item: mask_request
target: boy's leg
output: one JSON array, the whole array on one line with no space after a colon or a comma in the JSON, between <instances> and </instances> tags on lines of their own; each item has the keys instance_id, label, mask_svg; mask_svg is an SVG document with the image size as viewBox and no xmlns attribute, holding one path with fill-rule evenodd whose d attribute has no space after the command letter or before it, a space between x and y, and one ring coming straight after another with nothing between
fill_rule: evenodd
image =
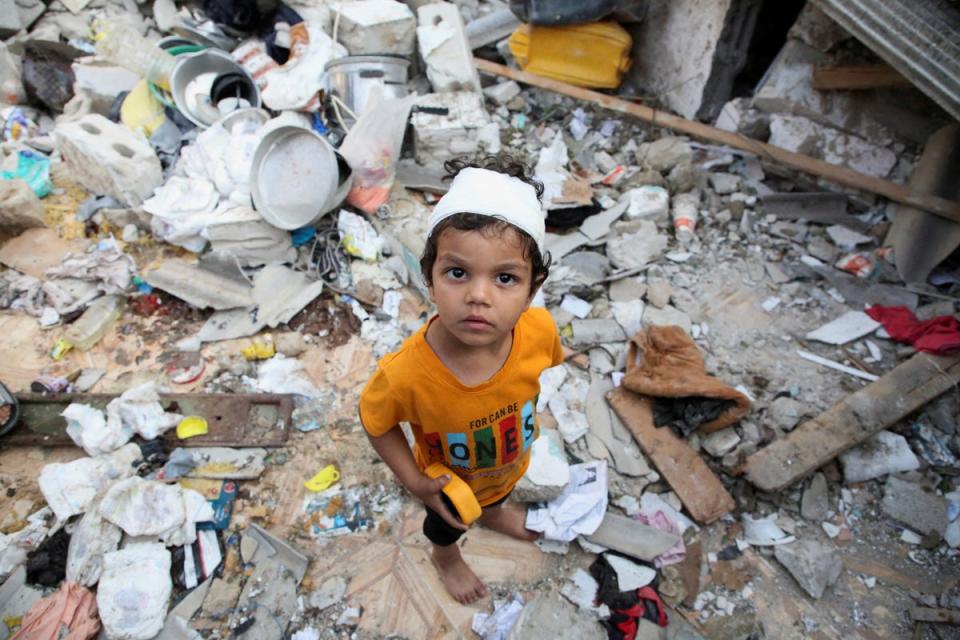
<instances>
[{"instance_id":1,"label":"boy's leg","mask_svg":"<svg viewBox=\"0 0 960 640\"><path fill-rule=\"evenodd\" d=\"M500 501L492 505L483 508L479 521L483 525L488 528L518 539L528 541L535 541L541 534L525 529L526 513L526 506L508 500L509 495Z\"/></svg>"},{"instance_id":2,"label":"boy's leg","mask_svg":"<svg viewBox=\"0 0 960 640\"><path fill-rule=\"evenodd\" d=\"M444 585L452 597L462 604L469 604L487 595L484 585L466 563L456 543L463 532L450 526L435 512L428 507L423 526L424 535L432 542L432 558Z\"/></svg>"}]
</instances>

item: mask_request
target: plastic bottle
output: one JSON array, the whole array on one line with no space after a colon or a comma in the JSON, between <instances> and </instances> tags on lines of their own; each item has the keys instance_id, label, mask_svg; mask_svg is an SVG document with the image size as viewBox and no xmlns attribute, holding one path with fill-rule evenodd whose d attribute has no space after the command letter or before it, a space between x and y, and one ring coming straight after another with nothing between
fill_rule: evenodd
<instances>
[{"instance_id":1,"label":"plastic bottle","mask_svg":"<svg viewBox=\"0 0 960 640\"><path fill-rule=\"evenodd\" d=\"M90 349L102 338L106 331L123 313L126 302L124 296L114 295L107 295L96 300L67 330L63 338L67 342L72 346L85 351Z\"/></svg>"},{"instance_id":2,"label":"plastic bottle","mask_svg":"<svg viewBox=\"0 0 960 640\"><path fill-rule=\"evenodd\" d=\"M698 213L700 197L698 193L685 193L674 196L672 210L672 216L676 238L681 244L686 245L693 241L695 234L695 230Z\"/></svg>"},{"instance_id":3,"label":"plastic bottle","mask_svg":"<svg viewBox=\"0 0 960 640\"><path fill-rule=\"evenodd\" d=\"M137 74L163 88L169 89L169 80L177 59L167 52L151 43L130 25L101 23L96 26L100 36L96 46L98 55Z\"/></svg>"}]
</instances>

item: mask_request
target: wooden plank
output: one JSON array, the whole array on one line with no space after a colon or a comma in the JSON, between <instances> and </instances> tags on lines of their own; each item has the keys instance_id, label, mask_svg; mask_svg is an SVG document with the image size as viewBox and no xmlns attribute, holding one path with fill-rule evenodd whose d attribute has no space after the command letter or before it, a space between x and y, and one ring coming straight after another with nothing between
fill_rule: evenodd
<instances>
[{"instance_id":1,"label":"wooden plank","mask_svg":"<svg viewBox=\"0 0 960 640\"><path fill-rule=\"evenodd\" d=\"M209 430L207 434L183 440L178 439L173 428L161 437L177 446L192 447L222 446L227 447L283 447L288 438L293 407L292 394L221 394L187 393L182 394L161 394L161 404L165 410L183 415L194 415L206 418ZM21 410L20 422L12 431L0 438L0 446L76 446L66 432L66 421L60 414L73 402L84 403L104 411L109 402L117 396L108 394L16 394Z\"/></svg>"},{"instance_id":2,"label":"wooden plank","mask_svg":"<svg viewBox=\"0 0 960 640\"><path fill-rule=\"evenodd\" d=\"M686 442L675 435L669 427L658 428L654 426L651 404L650 400L618 387L607 395L609 403L632 433L636 441L677 495L695 520L708 525L734 509L734 500L702 459Z\"/></svg>"},{"instance_id":3,"label":"wooden plank","mask_svg":"<svg viewBox=\"0 0 960 640\"><path fill-rule=\"evenodd\" d=\"M631 518L613 513L607 512L599 527L593 534L586 536L588 541L645 561L651 561L655 558L671 548L679 542L680 537L644 524Z\"/></svg>"},{"instance_id":4,"label":"wooden plank","mask_svg":"<svg viewBox=\"0 0 960 640\"><path fill-rule=\"evenodd\" d=\"M872 65L868 66L816 67L813 72L813 88L819 90L866 90L884 88L909 88L913 86L909 80L889 65Z\"/></svg>"},{"instance_id":5,"label":"wooden plank","mask_svg":"<svg viewBox=\"0 0 960 640\"><path fill-rule=\"evenodd\" d=\"M960 625L960 611L949 609L943 609L920 607L915 607L910 609L910 614L913 621L918 622L927 622L942 623L954 625Z\"/></svg>"},{"instance_id":6,"label":"wooden plank","mask_svg":"<svg viewBox=\"0 0 960 640\"><path fill-rule=\"evenodd\" d=\"M852 394L821 415L805 423L748 458L742 468L750 482L764 491L778 491L796 482L848 449L864 441L877 432L895 423L960 382L960 356L944 357L921 353L914 356L871 384Z\"/></svg>"},{"instance_id":7,"label":"wooden plank","mask_svg":"<svg viewBox=\"0 0 960 640\"><path fill-rule=\"evenodd\" d=\"M664 127L711 142L726 145L752 153L760 157L812 175L824 177L837 184L877 194L890 200L925 210L951 220L960 222L960 202L925 194L914 193L910 188L817 159L711 126L611 96L480 59L473 58L479 71L496 75L596 104L601 107L629 115L657 126Z\"/></svg>"}]
</instances>

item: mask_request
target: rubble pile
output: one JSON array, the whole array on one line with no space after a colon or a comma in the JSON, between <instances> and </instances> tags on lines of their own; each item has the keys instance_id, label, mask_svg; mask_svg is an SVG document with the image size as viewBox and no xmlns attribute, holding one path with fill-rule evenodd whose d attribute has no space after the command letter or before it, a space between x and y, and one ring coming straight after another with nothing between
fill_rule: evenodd
<instances>
[{"instance_id":1,"label":"rubble pile","mask_svg":"<svg viewBox=\"0 0 960 640\"><path fill-rule=\"evenodd\" d=\"M843 637L944 637L960 618L960 485L958 273L954 259L940 260L917 280L892 248L895 224L921 212L796 171L750 147L685 135L604 107L594 93L578 99L485 72L473 55L574 85L614 90L630 68L631 37L663 18L634 4L568 16L491 0L180 4L59 0L11 5L0 27L0 114L4 116L0 186L0 354L0 480L7 506L0 522L1 637L126 639L386 637L577 637L708 638ZM551 274L533 302L550 310L568 353L564 363L542 373L531 465L510 499L527 504L527 529L540 532L539 551L473 528L463 549L488 560L493 598L465 608L418 574L431 570L419 526L420 508L368 448L356 411L358 392L379 358L398 348L433 312L418 268L430 206L446 191L445 160L504 153L528 165L542 184ZM813 70L870 54L812 4L803 11L754 95L725 102L715 126L896 185L930 183L937 148L957 133L916 123L912 142L850 94L814 88ZM574 40L590 54L584 63L561 51Z\"/></svg>"}]
</instances>

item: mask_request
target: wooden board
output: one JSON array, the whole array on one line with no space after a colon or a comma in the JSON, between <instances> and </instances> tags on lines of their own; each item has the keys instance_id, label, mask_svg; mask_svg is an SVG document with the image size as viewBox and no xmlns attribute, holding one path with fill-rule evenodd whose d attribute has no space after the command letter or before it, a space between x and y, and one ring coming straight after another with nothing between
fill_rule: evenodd
<instances>
[{"instance_id":1,"label":"wooden board","mask_svg":"<svg viewBox=\"0 0 960 640\"><path fill-rule=\"evenodd\" d=\"M726 145L752 153L760 157L809 174L824 177L837 184L881 195L890 200L928 211L951 220L960 222L960 203L940 197L915 193L908 187L861 173L846 167L833 164L734 133L605 94L511 68L474 57L475 65L479 71L496 75L596 104L601 107L633 116L646 122L715 143Z\"/></svg>"},{"instance_id":2,"label":"wooden board","mask_svg":"<svg viewBox=\"0 0 960 640\"><path fill-rule=\"evenodd\" d=\"M872 65L870 66L816 67L813 72L813 88L819 90L866 90L882 88L908 88L912 86L910 81L889 65Z\"/></svg>"},{"instance_id":3,"label":"wooden board","mask_svg":"<svg viewBox=\"0 0 960 640\"><path fill-rule=\"evenodd\" d=\"M821 415L803 424L747 459L742 468L750 482L762 490L770 492L778 491L796 482L848 449L860 443L879 431L895 423L960 382L960 356L943 357L920 353L914 356L871 384L852 394Z\"/></svg>"},{"instance_id":4,"label":"wooden board","mask_svg":"<svg viewBox=\"0 0 960 640\"><path fill-rule=\"evenodd\" d=\"M717 477L695 451L683 440L677 437L668 427L658 428L654 426L650 400L618 387L607 395L608 402L631 432L641 448L674 491L695 520L708 525L734 509L734 501Z\"/></svg>"},{"instance_id":5,"label":"wooden board","mask_svg":"<svg viewBox=\"0 0 960 640\"><path fill-rule=\"evenodd\" d=\"M218 394L191 393L187 394L163 394L160 401L166 410L184 415L195 415L207 419L209 432L205 435L182 440L177 439L174 428L162 437L180 446L191 447L223 446L228 447L275 447L285 445L289 432L293 403L291 395L277 394ZM74 442L66 433L66 421L60 414L73 402L88 404L103 411L116 394L62 394L48 395L32 394L16 394L21 410L21 417L18 425L10 433L0 437L0 446L74 446Z\"/></svg>"},{"instance_id":6,"label":"wooden board","mask_svg":"<svg viewBox=\"0 0 960 640\"><path fill-rule=\"evenodd\" d=\"M942 623L954 625L960 625L960 611L949 609L942 609L919 607L910 608L910 614L912 619L917 622L927 622Z\"/></svg>"}]
</instances>

